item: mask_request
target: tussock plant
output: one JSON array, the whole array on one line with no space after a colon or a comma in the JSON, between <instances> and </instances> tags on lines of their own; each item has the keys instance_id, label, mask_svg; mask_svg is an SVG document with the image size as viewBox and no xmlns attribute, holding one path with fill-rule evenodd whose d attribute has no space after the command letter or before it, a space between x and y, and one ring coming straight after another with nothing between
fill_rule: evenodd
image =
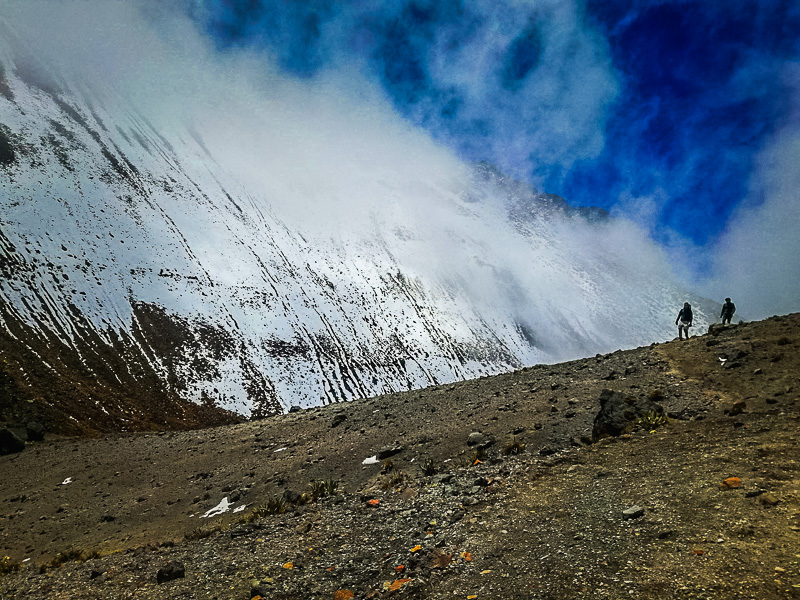
<instances>
[{"instance_id":1,"label":"tussock plant","mask_svg":"<svg viewBox=\"0 0 800 600\"><path fill-rule=\"evenodd\" d=\"M97 551L92 551L76 548L69 548L57 554L49 561L40 565L40 573L44 573L49 570L58 568L68 562L84 562L88 560L101 557L101 554Z\"/></svg>"},{"instance_id":2,"label":"tussock plant","mask_svg":"<svg viewBox=\"0 0 800 600\"><path fill-rule=\"evenodd\" d=\"M665 397L663 390L659 389L653 389L647 394L648 399L652 402L660 402L664 401Z\"/></svg>"},{"instance_id":3,"label":"tussock plant","mask_svg":"<svg viewBox=\"0 0 800 600\"><path fill-rule=\"evenodd\" d=\"M270 496L265 503L254 508L250 514L254 520L270 515L282 514L286 512L288 507L288 503L284 497L280 496Z\"/></svg>"},{"instance_id":4,"label":"tussock plant","mask_svg":"<svg viewBox=\"0 0 800 600\"><path fill-rule=\"evenodd\" d=\"M312 502L322 497L335 495L338 492L339 482L331 478L327 480L317 480L310 482L309 486L310 490L308 493Z\"/></svg>"},{"instance_id":5,"label":"tussock plant","mask_svg":"<svg viewBox=\"0 0 800 600\"><path fill-rule=\"evenodd\" d=\"M641 417L638 422L639 427L648 430L653 430L664 425L669 421L666 415L651 411Z\"/></svg>"},{"instance_id":6,"label":"tussock plant","mask_svg":"<svg viewBox=\"0 0 800 600\"><path fill-rule=\"evenodd\" d=\"M432 458L426 458L422 460L420 466L423 474L427 476L431 476L437 474L437 466L435 462Z\"/></svg>"},{"instance_id":7,"label":"tussock plant","mask_svg":"<svg viewBox=\"0 0 800 600\"><path fill-rule=\"evenodd\" d=\"M184 534L184 540L191 541L203 539L209 537L214 534L225 529L227 527L220 521L212 524L199 527Z\"/></svg>"},{"instance_id":8,"label":"tussock plant","mask_svg":"<svg viewBox=\"0 0 800 600\"><path fill-rule=\"evenodd\" d=\"M22 565L17 561L8 556L4 556L0 561L0 575L3 575L18 571Z\"/></svg>"},{"instance_id":9,"label":"tussock plant","mask_svg":"<svg viewBox=\"0 0 800 600\"><path fill-rule=\"evenodd\" d=\"M406 477L404 473L400 472L395 472L390 475L387 475L383 480L380 487L385 490L391 489L391 488L399 486L405 481Z\"/></svg>"},{"instance_id":10,"label":"tussock plant","mask_svg":"<svg viewBox=\"0 0 800 600\"><path fill-rule=\"evenodd\" d=\"M524 451L526 447L526 445L515 437L512 437L510 440L506 441L503 447L503 452L506 456L513 455L518 455Z\"/></svg>"},{"instance_id":11,"label":"tussock plant","mask_svg":"<svg viewBox=\"0 0 800 600\"><path fill-rule=\"evenodd\" d=\"M389 472L394 468L394 464L392 460L391 459L387 459L382 462L382 466L381 473L385 474Z\"/></svg>"}]
</instances>

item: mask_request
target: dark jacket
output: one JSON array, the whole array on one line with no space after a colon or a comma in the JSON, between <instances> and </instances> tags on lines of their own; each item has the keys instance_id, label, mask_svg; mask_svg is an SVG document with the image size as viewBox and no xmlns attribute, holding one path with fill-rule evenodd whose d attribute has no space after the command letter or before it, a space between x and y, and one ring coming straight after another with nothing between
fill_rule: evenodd
<instances>
[{"instance_id":1,"label":"dark jacket","mask_svg":"<svg viewBox=\"0 0 800 600\"><path fill-rule=\"evenodd\" d=\"M687 322L691 325L693 318L692 309L684 306L679 312L676 321L676 326L679 321L683 321Z\"/></svg>"},{"instance_id":2,"label":"dark jacket","mask_svg":"<svg viewBox=\"0 0 800 600\"><path fill-rule=\"evenodd\" d=\"M721 313L719 317L731 317L735 312L736 308L734 302L727 302L723 304Z\"/></svg>"}]
</instances>

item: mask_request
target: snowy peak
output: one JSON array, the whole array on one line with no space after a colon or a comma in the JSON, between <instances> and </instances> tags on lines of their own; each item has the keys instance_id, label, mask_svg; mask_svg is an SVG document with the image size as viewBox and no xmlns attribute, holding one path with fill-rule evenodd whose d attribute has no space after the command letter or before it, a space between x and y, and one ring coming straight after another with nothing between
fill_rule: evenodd
<instances>
[{"instance_id":1,"label":"snowy peak","mask_svg":"<svg viewBox=\"0 0 800 600\"><path fill-rule=\"evenodd\" d=\"M23 392L56 404L53 381L97 380L104 391L74 391L73 412L117 398L115 425L144 418L126 414L147 389L183 406L217 406L242 415L269 415L293 405L310 406L502 372L537 362L551 362L672 337L673 309L691 297L675 286L661 255L635 227L598 212L574 210L558 197L540 194L485 165L468 167L383 110L359 111L290 86L269 92L244 87L223 98L201 92L186 105L168 94L161 100L135 98L135 78L119 86L60 75L7 46L0 46L0 300L4 351L14 356L6 372ZM43 350L59 358L42 375ZM698 305L696 324L704 325L704 308Z\"/></svg>"}]
</instances>

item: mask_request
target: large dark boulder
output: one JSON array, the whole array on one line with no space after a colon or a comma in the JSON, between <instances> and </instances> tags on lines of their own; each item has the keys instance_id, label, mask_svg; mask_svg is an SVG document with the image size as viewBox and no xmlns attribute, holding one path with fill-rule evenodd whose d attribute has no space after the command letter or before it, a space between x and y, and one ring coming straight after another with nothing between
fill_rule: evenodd
<instances>
[{"instance_id":1,"label":"large dark boulder","mask_svg":"<svg viewBox=\"0 0 800 600\"><path fill-rule=\"evenodd\" d=\"M165 566L158 570L157 575L157 582L160 584L181 578L185 578L185 567L181 562L175 561L170 561Z\"/></svg>"},{"instance_id":2,"label":"large dark boulder","mask_svg":"<svg viewBox=\"0 0 800 600\"><path fill-rule=\"evenodd\" d=\"M601 392L600 399L601 408L594 420L592 435L593 442L608 436L618 436L630 430L638 422L640 418L650 413L660 415L664 413L663 407L647 398L624 397L622 393L606 389Z\"/></svg>"},{"instance_id":3,"label":"large dark boulder","mask_svg":"<svg viewBox=\"0 0 800 600\"><path fill-rule=\"evenodd\" d=\"M37 421L31 421L27 423L26 427L27 441L43 441L45 434L45 428L43 424Z\"/></svg>"},{"instance_id":4,"label":"large dark boulder","mask_svg":"<svg viewBox=\"0 0 800 600\"><path fill-rule=\"evenodd\" d=\"M10 430L6 428L2 428L0 431L0 455L5 455L20 452L25 449L25 442Z\"/></svg>"}]
</instances>

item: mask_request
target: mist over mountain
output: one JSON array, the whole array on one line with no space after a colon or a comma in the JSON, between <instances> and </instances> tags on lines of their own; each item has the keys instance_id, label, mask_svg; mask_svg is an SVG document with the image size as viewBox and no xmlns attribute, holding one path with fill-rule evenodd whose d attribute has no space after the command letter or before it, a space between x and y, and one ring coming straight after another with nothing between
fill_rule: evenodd
<instances>
[{"instance_id":1,"label":"mist over mountain","mask_svg":"<svg viewBox=\"0 0 800 600\"><path fill-rule=\"evenodd\" d=\"M379 92L352 72L340 72L305 81L291 79L246 51L217 52L183 19L149 20L127 3L86 3L11 8L0 17L0 307L4 376L23 395L56 405L67 381L71 405L62 415L79 420L90 412L98 428L127 423L163 424L131 397L165 394L180 402L218 406L248 417L497 373L535 363L559 361L671 338L676 310L687 299L695 305L695 326L705 328L717 306L681 289L660 249L633 223L588 209L578 210L486 164L468 165L397 115Z\"/></svg>"}]
</instances>

